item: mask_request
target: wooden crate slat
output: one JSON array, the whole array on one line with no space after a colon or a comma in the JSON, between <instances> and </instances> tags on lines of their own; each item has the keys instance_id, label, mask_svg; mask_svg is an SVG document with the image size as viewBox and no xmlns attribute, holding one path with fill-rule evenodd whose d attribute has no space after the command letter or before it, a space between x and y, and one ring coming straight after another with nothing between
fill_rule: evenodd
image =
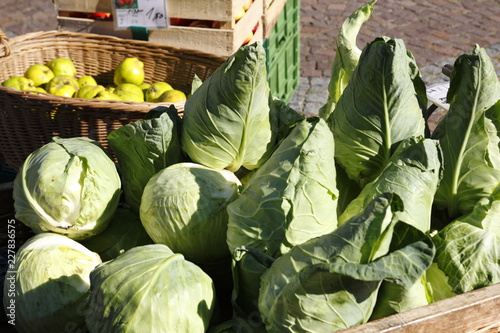
<instances>
[{"instance_id":1,"label":"wooden crate slat","mask_svg":"<svg viewBox=\"0 0 500 333\"><path fill-rule=\"evenodd\" d=\"M167 29L149 30L149 41L175 47L198 50L219 56L229 56L235 52L244 42L256 25L262 26L263 8L263 0L254 0L254 2L242 18L237 22L233 21L222 29L178 26L172 26ZM132 38L131 32L127 30L114 30L113 22L107 21L96 21L89 19L58 16L59 29L71 31L113 35L123 38ZM264 29L258 29L253 37L252 41L262 41L264 34ZM69 12L60 11L60 15L67 15Z\"/></svg>"},{"instance_id":2,"label":"wooden crate slat","mask_svg":"<svg viewBox=\"0 0 500 333\"><path fill-rule=\"evenodd\" d=\"M201 19L221 21L228 21L232 19L240 8L243 6L246 0L212 0L208 1L198 0L170 0L168 3L168 13L169 17L192 19ZM64 11L87 12L91 13L96 12L112 12L111 0L53 0L57 11Z\"/></svg>"},{"instance_id":3,"label":"wooden crate slat","mask_svg":"<svg viewBox=\"0 0 500 333\"><path fill-rule=\"evenodd\" d=\"M268 38L271 34L272 30L276 23L285 5L287 0L275 0L271 2L264 0L264 11L262 19L264 27L264 38Z\"/></svg>"},{"instance_id":4,"label":"wooden crate slat","mask_svg":"<svg viewBox=\"0 0 500 333\"><path fill-rule=\"evenodd\" d=\"M481 333L500 332L500 283L492 286L487 287L459 295L408 311L383 318L347 329L338 332L345 333L447 333L451 332L460 333Z\"/></svg>"}]
</instances>

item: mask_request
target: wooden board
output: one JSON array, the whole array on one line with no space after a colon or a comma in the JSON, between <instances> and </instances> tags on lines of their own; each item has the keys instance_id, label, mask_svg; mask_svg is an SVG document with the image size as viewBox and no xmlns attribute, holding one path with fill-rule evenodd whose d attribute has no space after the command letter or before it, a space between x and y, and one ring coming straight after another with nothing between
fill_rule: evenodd
<instances>
[{"instance_id":1,"label":"wooden board","mask_svg":"<svg viewBox=\"0 0 500 333\"><path fill-rule=\"evenodd\" d=\"M62 31L68 31L82 33L91 33L103 35L108 35L115 36L120 38L129 39L133 39L132 34L130 30L115 30L113 22L105 21L99 21L90 19L82 18L68 17L63 15L57 17L58 23L58 29Z\"/></svg>"},{"instance_id":2,"label":"wooden board","mask_svg":"<svg viewBox=\"0 0 500 333\"><path fill-rule=\"evenodd\" d=\"M197 19L221 21L228 21L235 16L237 12L244 4L247 0L212 0L208 1L204 0L169 0L167 9L169 17L192 19ZM111 0L55 0L53 1L57 11L71 11L91 13L98 12L112 12Z\"/></svg>"},{"instance_id":3,"label":"wooden board","mask_svg":"<svg viewBox=\"0 0 500 333\"><path fill-rule=\"evenodd\" d=\"M264 28L263 35L264 33L264 38L268 38L271 34L272 30L276 23L285 5L287 0L275 0L271 1L267 0L264 0L264 11L262 19Z\"/></svg>"},{"instance_id":4,"label":"wooden board","mask_svg":"<svg viewBox=\"0 0 500 333\"><path fill-rule=\"evenodd\" d=\"M183 26L171 26L167 29L153 30L149 31L149 41L160 44L186 49L198 50L214 55L227 57L234 53L244 42L256 26L258 26L250 42L262 41L264 37L262 20L263 14L263 0L254 0L254 2L245 14L238 22L230 21L223 24L221 28L207 28ZM132 38L132 33L127 30L115 30L113 22L109 21L96 21L91 19L68 17L69 12L60 11L58 18L59 29L64 31L81 32L86 32L116 36L123 38Z\"/></svg>"},{"instance_id":5,"label":"wooden board","mask_svg":"<svg viewBox=\"0 0 500 333\"><path fill-rule=\"evenodd\" d=\"M347 329L338 332L347 333L443 333L496 333L500 332L500 283L492 286L487 287L440 301L418 308Z\"/></svg>"},{"instance_id":6,"label":"wooden board","mask_svg":"<svg viewBox=\"0 0 500 333\"><path fill-rule=\"evenodd\" d=\"M261 19L263 14L263 0L255 0L244 16L236 23L233 29L214 29L186 27L177 27L173 26L168 29L156 30L149 32L149 41L157 43L177 47L200 50L220 56L229 56L235 52L243 43L255 26L258 24L261 29ZM262 30L258 29L253 37L252 41L262 40L263 36Z\"/></svg>"}]
</instances>

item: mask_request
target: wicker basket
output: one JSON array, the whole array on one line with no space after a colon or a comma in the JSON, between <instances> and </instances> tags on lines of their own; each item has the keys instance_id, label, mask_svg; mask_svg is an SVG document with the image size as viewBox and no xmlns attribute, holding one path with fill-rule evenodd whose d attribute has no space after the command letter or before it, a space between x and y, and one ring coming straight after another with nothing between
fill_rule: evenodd
<instances>
[{"instance_id":1,"label":"wicker basket","mask_svg":"<svg viewBox=\"0 0 500 333\"><path fill-rule=\"evenodd\" d=\"M94 34L53 31L35 32L9 39L0 29L0 83L12 76L22 76L29 65L46 62L57 57L71 58L76 65L78 76L93 75L101 85L113 84L113 70L126 57L137 57L144 63L146 82L167 81L174 87L189 94L194 74L204 80L227 59L197 51L177 48L141 41ZM114 129L144 117L145 113L160 105L169 105L169 103L145 103L68 98L45 94L34 94L0 86L0 153L4 158L8 167L17 170L29 154L50 141L53 136L68 137L84 136L98 141L108 150L107 135ZM182 115L184 102L173 104Z\"/></svg>"}]
</instances>

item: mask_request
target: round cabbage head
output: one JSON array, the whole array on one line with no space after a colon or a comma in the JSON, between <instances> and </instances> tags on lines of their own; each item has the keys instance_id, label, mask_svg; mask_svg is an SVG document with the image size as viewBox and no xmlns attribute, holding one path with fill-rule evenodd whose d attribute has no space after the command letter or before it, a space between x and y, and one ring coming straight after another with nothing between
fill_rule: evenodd
<instances>
[{"instance_id":1,"label":"round cabbage head","mask_svg":"<svg viewBox=\"0 0 500 333\"><path fill-rule=\"evenodd\" d=\"M159 244L152 244L136 247L127 251L115 259L99 265L91 274L91 293L89 299L89 309L86 313L86 320L89 331L96 333L123 332L153 332L157 333L186 332L206 332L212 316L215 302L215 290L212 280L200 267L188 261L180 254L174 254L167 246Z\"/></svg>"},{"instance_id":2,"label":"round cabbage head","mask_svg":"<svg viewBox=\"0 0 500 333\"><path fill-rule=\"evenodd\" d=\"M215 263L223 261L231 257L226 240L228 217L226 206L238 197L240 181L231 171L213 169L194 163L178 163L164 169L153 176L149 181L144 190L141 202L140 217L145 229L155 243L167 245L172 251L183 254L186 258L198 264L203 263Z\"/></svg>"},{"instance_id":3,"label":"round cabbage head","mask_svg":"<svg viewBox=\"0 0 500 333\"><path fill-rule=\"evenodd\" d=\"M9 318L15 320L16 331L22 333L30 333L35 332L42 333L65 332L70 328L74 332L85 331L85 322L86 300L90 291L90 272L102 261L97 254L89 250L79 243L65 236L52 233L41 233L30 238L21 247L16 254L15 267L10 269L6 276L4 287L3 302L4 308Z\"/></svg>"},{"instance_id":4,"label":"round cabbage head","mask_svg":"<svg viewBox=\"0 0 500 333\"><path fill-rule=\"evenodd\" d=\"M49 231L65 235L73 239L78 240L89 238L105 229L118 205L121 189L121 181L115 165L99 144L91 139L81 137L64 139L55 137L52 141L30 154L25 161L19 171L14 182L14 205L17 218L36 232Z\"/></svg>"}]
</instances>

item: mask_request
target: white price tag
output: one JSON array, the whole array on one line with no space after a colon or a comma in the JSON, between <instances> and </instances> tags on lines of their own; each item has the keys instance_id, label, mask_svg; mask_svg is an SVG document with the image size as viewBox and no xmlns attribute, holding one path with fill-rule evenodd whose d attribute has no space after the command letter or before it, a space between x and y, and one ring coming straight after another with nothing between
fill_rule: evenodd
<instances>
[{"instance_id":1,"label":"white price tag","mask_svg":"<svg viewBox=\"0 0 500 333\"><path fill-rule=\"evenodd\" d=\"M448 81L446 82L438 83L427 87L426 89L426 93L429 101L438 106L446 110L450 109L449 108L449 104L447 102L447 95L449 88L449 86L450 82Z\"/></svg>"},{"instance_id":2,"label":"white price tag","mask_svg":"<svg viewBox=\"0 0 500 333\"><path fill-rule=\"evenodd\" d=\"M168 28L169 20L167 10L167 0L111 0L113 4L113 11L115 26L115 30L123 30L128 29L131 27L144 27L152 30L159 29Z\"/></svg>"}]
</instances>

